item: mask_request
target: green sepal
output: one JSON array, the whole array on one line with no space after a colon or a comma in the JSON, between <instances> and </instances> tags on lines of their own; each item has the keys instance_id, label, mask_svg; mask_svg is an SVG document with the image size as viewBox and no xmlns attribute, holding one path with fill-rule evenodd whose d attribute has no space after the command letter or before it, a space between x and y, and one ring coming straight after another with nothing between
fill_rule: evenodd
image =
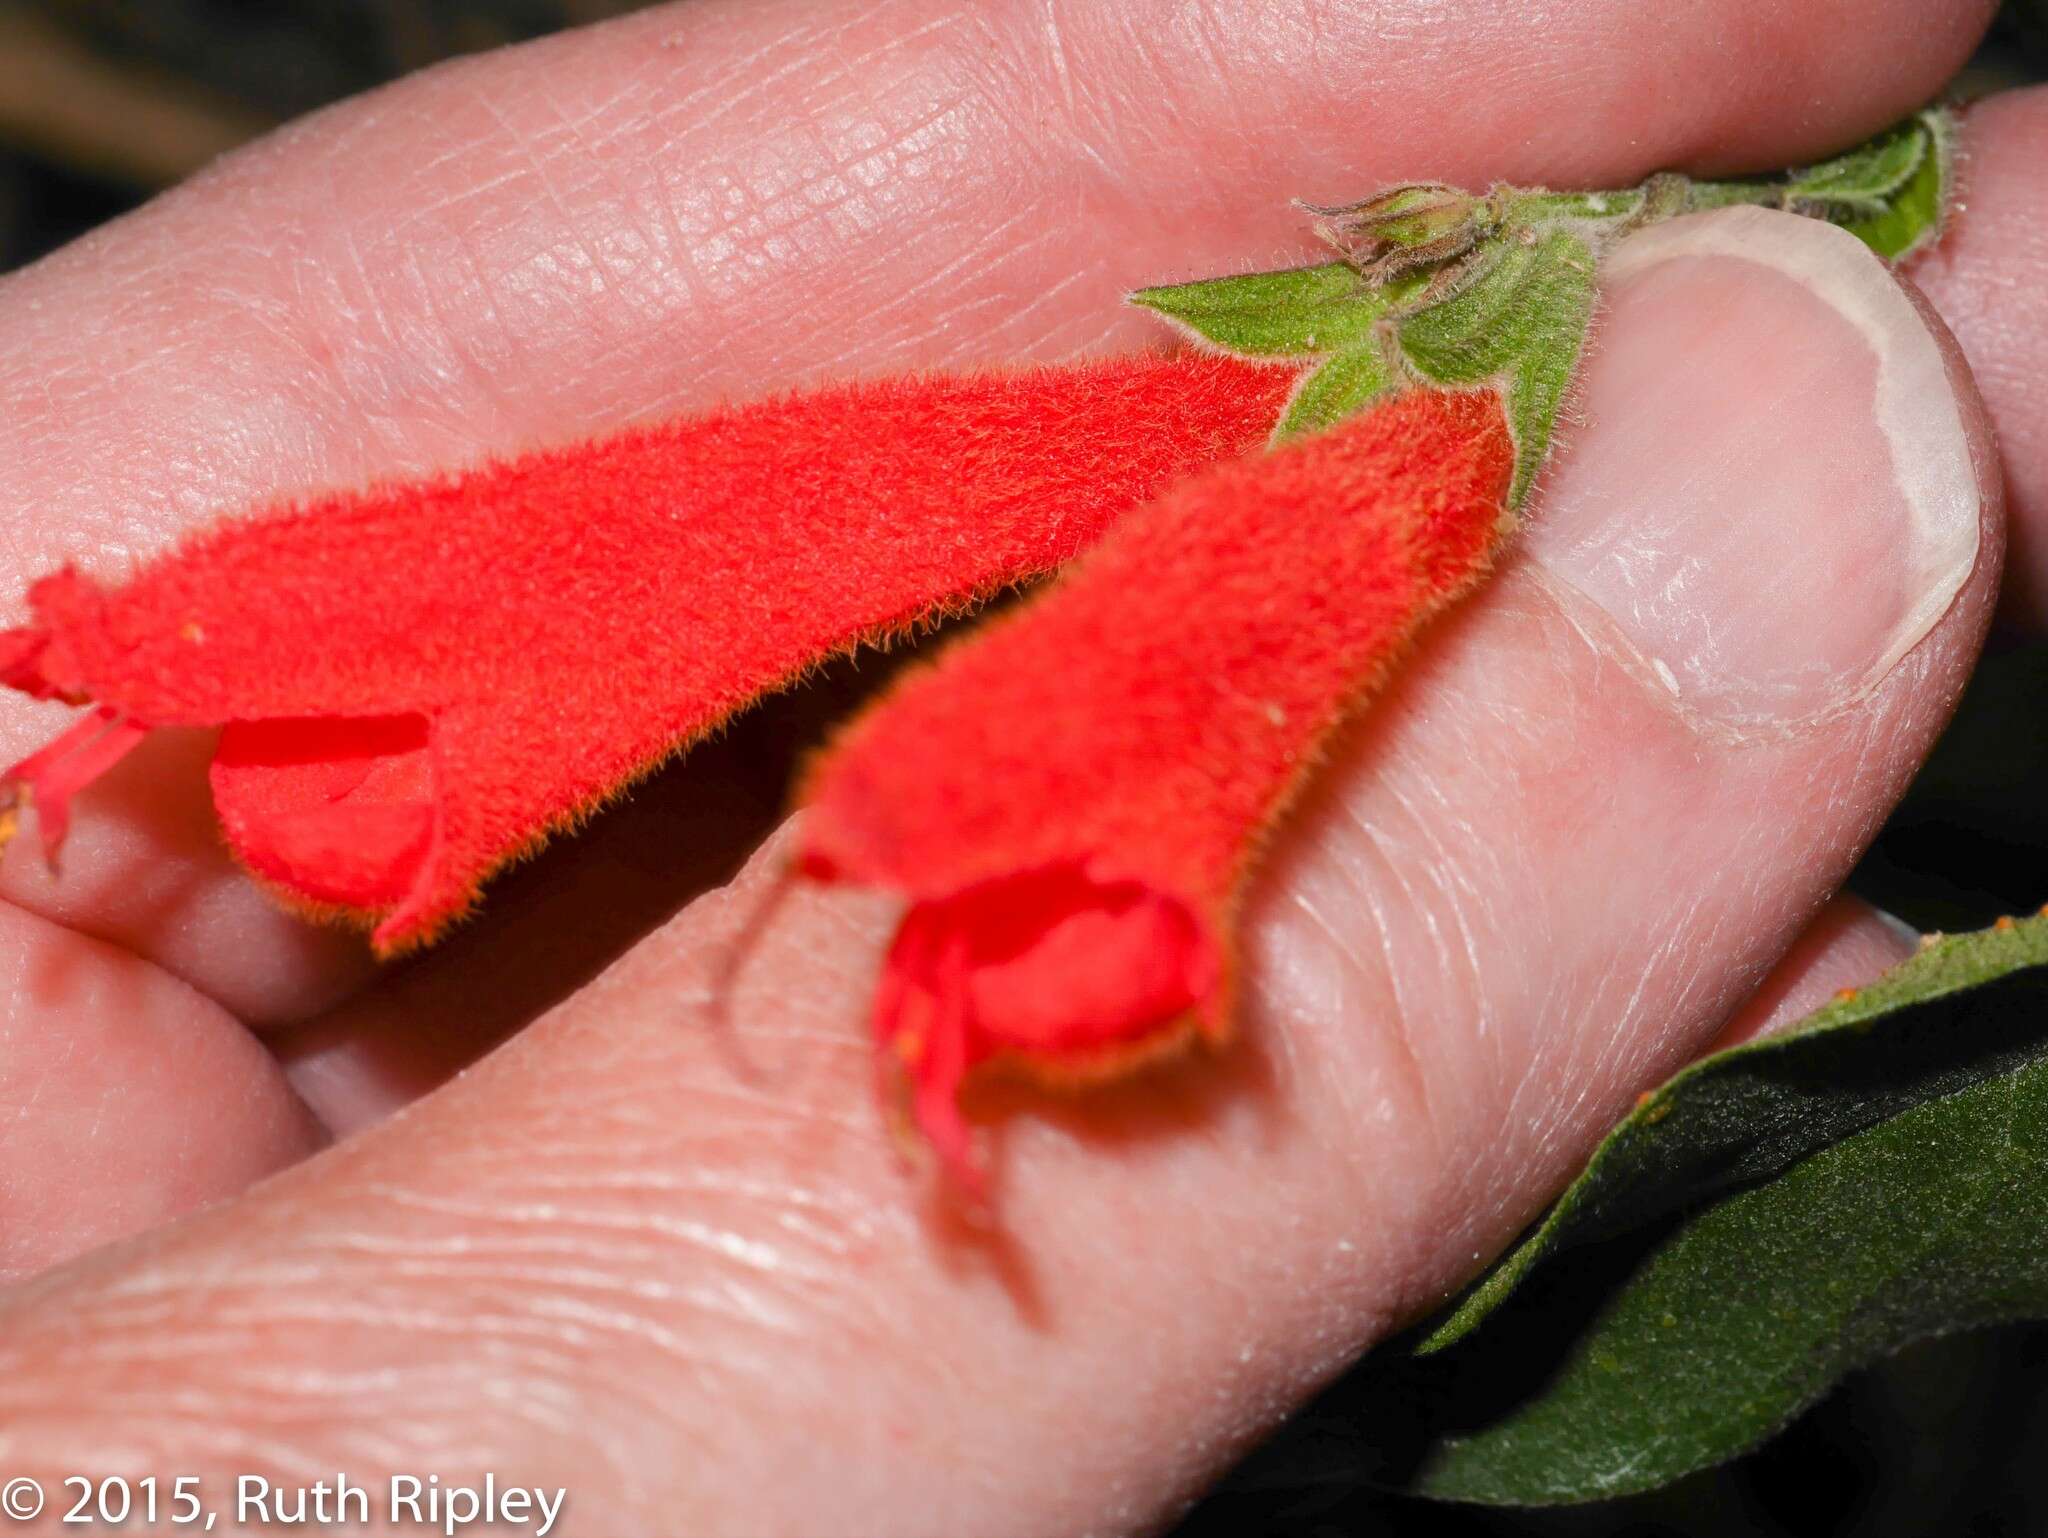
<instances>
[{"instance_id":1,"label":"green sepal","mask_svg":"<svg viewBox=\"0 0 2048 1538\"><path fill-rule=\"evenodd\" d=\"M1305 376L1293 393L1272 438L1276 443L1295 436L1327 428L1352 415L1392 388L1397 379L1379 346L1368 344L1333 355Z\"/></svg>"},{"instance_id":2,"label":"green sepal","mask_svg":"<svg viewBox=\"0 0 2048 1538\"><path fill-rule=\"evenodd\" d=\"M1446 299L1405 318L1398 333L1403 356L1419 376L1452 387L1496 383L1501 387L1515 443L1515 470L1507 505L1513 510L1525 498L1547 456L1559 408L1572 379L1594 307L1597 263L1588 244L1567 228L1558 228L1506 243L1487 259L1476 276Z\"/></svg>"},{"instance_id":3,"label":"green sepal","mask_svg":"<svg viewBox=\"0 0 2048 1538\"><path fill-rule=\"evenodd\" d=\"M1129 302L1156 311L1199 340L1237 355L1264 358L1307 358L1347 351L1369 341L1372 328L1393 304L1393 289L1372 286L1345 262L1333 263L1147 288L1131 293Z\"/></svg>"}]
</instances>

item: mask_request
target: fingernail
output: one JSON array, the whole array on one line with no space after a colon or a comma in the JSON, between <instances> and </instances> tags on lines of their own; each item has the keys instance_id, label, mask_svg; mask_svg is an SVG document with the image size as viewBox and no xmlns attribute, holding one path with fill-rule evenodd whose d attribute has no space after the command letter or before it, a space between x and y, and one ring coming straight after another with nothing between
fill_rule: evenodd
<instances>
[{"instance_id":1,"label":"fingernail","mask_svg":"<svg viewBox=\"0 0 2048 1538\"><path fill-rule=\"evenodd\" d=\"M1648 673L1692 715L1727 723L1798 722L1827 714L1868 691L1936 624L1966 580L1978 554L1979 492L1959 405L1934 335L1879 260L1850 234L1816 220L1756 208L1688 216L1624 240L1610 259L1573 440L1535 508L1528 546L1542 565L1606 612Z\"/></svg>"}]
</instances>

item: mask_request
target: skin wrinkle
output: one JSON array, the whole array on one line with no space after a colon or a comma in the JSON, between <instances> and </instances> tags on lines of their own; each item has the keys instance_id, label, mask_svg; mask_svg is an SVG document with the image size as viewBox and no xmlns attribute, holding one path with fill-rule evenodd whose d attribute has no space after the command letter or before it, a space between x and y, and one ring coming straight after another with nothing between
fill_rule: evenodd
<instances>
[{"instance_id":1,"label":"skin wrinkle","mask_svg":"<svg viewBox=\"0 0 2048 1538\"><path fill-rule=\"evenodd\" d=\"M510 375L520 362L519 326L505 309L504 297L487 264L488 237L496 222L491 203L512 195L526 171L512 167L480 186L454 190L406 216L392 228L345 241L361 307L374 315L402 315L395 305L379 303L374 270L399 272L428 324L423 346L415 340L414 351L393 342L390 323L378 324L387 344L367 351L372 359L415 358L437 383L437 398L458 392L478 402L484 424L510 423L514 413L498 381ZM392 411L390 386L378 385L372 415L389 436L387 451L400 461L407 459L405 411ZM432 408L436 426L452 438L463 432L463 416L437 405ZM374 251L382 258L376 264L365 259ZM451 302L458 295L468 301L460 306ZM514 436L502 427L496 435Z\"/></svg>"},{"instance_id":2,"label":"skin wrinkle","mask_svg":"<svg viewBox=\"0 0 2048 1538\"><path fill-rule=\"evenodd\" d=\"M1352 802L1338 797L1341 817L1357 836L1334 847L1357 851L1350 857L1324 852L1320 860L1344 859L1348 898L1367 904L1374 918L1359 928L1377 938L1376 993L1391 1002L1383 1009L1362 1012L1366 1018L1386 1017L1388 1038L1405 1057L1408 1080L1421 1106L1423 1120L1432 1148L1458 1150L1464 1146L1449 1134L1449 1120L1427 1092L1431 1078L1416 1048L1420 1026L1405 978L1427 979L1422 991L1433 994L1453 969L1444 925L1457 930L1468 960L1472 959L1465 909L1445 883L1458 883L1457 864L1449 846L1427 832L1433 816L1455 827L1457 815L1426 781L1414 789L1382 776L1374 784L1400 815L1406 838L1427 847L1427 857L1407 858L1403 847L1389 847L1387 835L1394 819L1364 817ZM1420 915L1426 929L1426 945L1444 964L1409 968L1395 966L1396 943L1388 917L1398 914ZM1479 1038L1451 1050L1469 1057L1486 1035L1475 972L1460 968L1468 1001L1463 1007L1443 1008L1436 998L1427 1011L1432 1030L1444 1019L1472 1019L1479 1024ZM1468 1148L1461 1163L1445 1173L1446 1188L1460 1191L1471 1183L1473 1156ZM1335 925L1324 919L1333 952L1362 969L1364 960L1341 942ZM1486 848L1483 840L1465 840L1462 847L1467 858ZM1388 902L1378 894L1383 886L1397 892L1400 901ZM1360 1010L1338 1012L1341 1018L1361 1019ZM1382 713L1400 707L1382 701ZM1429 807L1418 806L1418 796L1428 799Z\"/></svg>"},{"instance_id":3,"label":"skin wrinkle","mask_svg":"<svg viewBox=\"0 0 2048 1538\"><path fill-rule=\"evenodd\" d=\"M836 1279L830 1266L799 1262L789 1251L745 1238L720 1226L702 1220L665 1218L643 1213L607 1217L573 1203L515 1204L500 1202L483 1205L415 1202L400 1203L444 1217L493 1226L531 1226L551 1224L573 1232L582 1229L630 1235L684 1249L693 1248L759 1275L799 1282Z\"/></svg>"},{"instance_id":4,"label":"skin wrinkle","mask_svg":"<svg viewBox=\"0 0 2048 1538\"><path fill-rule=\"evenodd\" d=\"M705 1225L640 1225L631 1221L604 1223L571 1217L558 1208L539 1208L515 1215L536 1236L495 1234L486 1249L497 1255L572 1255L576 1257L618 1257L640 1253L646 1246L629 1243L634 1236L679 1240L759 1275L815 1282L827 1274L824 1269L789 1265L787 1254ZM466 1235L437 1243L420 1239L396 1241L362 1233L344 1233L326 1241L327 1250L344 1255L415 1257L418 1265L449 1257L470 1257L486 1248ZM644 1296L675 1296L672 1287L640 1283ZM541 1226L554 1224L574 1234L551 1238ZM500 1226L513 1216L507 1212L491 1212L488 1222ZM606 1243L606 1232L625 1235L624 1243Z\"/></svg>"},{"instance_id":5,"label":"skin wrinkle","mask_svg":"<svg viewBox=\"0 0 2048 1538\"><path fill-rule=\"evenodd\" d=\"M1380 900L1379 881L1364 878L1365 871L1378 872L1399 884L1399 862L1385 850L1375 830L1361 822L1347 809L1344 814L1363 835L1353 847L1364 857L1345 860L1345 901L1365 905L1374 916L1355 925L1361 938L1370 933L1377 942L1377 956L1367 959L1356 943L1344 941L1341 927L1297 895L1293 907L1312 913L1323 946L1342 971L1355 979L1356 992L1379 1002L1377 1007L1324 1010L1297 1008L1288 1012L1303 1028L1320 1029L1313 1021L1372 1019L1382 1025L1372 1038L1391 1056L1398 1080L1409 1087L1408 1113L1396 1112L1402 1146L1423 1148L1422 1166L1437 1172L1433 1183L1448 1191L1461 1189L1467 1180L1463 1167L1446 1163L1446 1155L1469 1158L1469 1148L1458 1139L1429 1089L1432 1080L1419 1047L1418 1025L1401 981L1410 971L1395 965L1389 915L1400 910ZM1353 1157L1362 1189L1380 1173ZM1431 1025L1458 1012L1431 1010ZM1359 1044L1355 1039L1345 1042L1347 1054L1356 1058ZM1301 991L1282 984L1280 993ZM1330 853L1319 853L1318 861L1330 861ZM1300 893L1300 877L1289 883ZM1455 1197L1441 1204L1456 1209Z\"/></svg>"},{"instance_id":6,"label":"skin wrinkle","mask_svg":"<svg viewBox=\"0 0 2048 1538\"><path fill-rule=\"evenodd\" d=\"M477 1307L442 1313L419 1305L380 1305L359 1299L314 1301L282 1296L263 1299L245 1308L226 1308L218 1318L223 1328L261 1331L318 1329L334 1333L357 1332L364 1336L407 1341L424 1350L440 1343L462 1341L468 1351L486 1356L511 1351L516 1357L529 1346L560 1349L559 1366L568 1368L579 1354L576 1348L589 1343L536 1319L536 1305L527 1305L514 1315ZM673 1332L653 1331L654 1339L641 1343L661 1345ZM688 1358L692 1366L702 1365L702 1358Z\"/></svg>"},{"instance_id":7,"label":"skin wrinkle","mask_svg":"<svg viewBox=\"0 0 2048 1538\"><path fill-rule=\"evenodd\" d=\"M1395 794L1395 804L1407 813L1411 833L1425 853L1421 859L1400 862L1399 869L1415 871L1414 883L1404 883L1404 893L1429 921L1434 954L1444 975L1455 973L1458 980L1450 997L1477 998L1485 968L1480 960L1472 913L1484 906L1483 889L1476 872L1462 878L1458 851L1484 851L1485 840L1474 837L1458 810L1438 804L1433 819L1406 791ZM1476 1010L1473 1015L1480 1037L1485 1035L1485 1013ZM1430 889L1427 900L1418 896L1418 882ZM1397 866L1388 858L1386 867L1391 874Z\"/></svg>"},{"instance_id":8,"label":"skin wrinkle","mask_svg":"<svg viewBox=\"0 0 2048 1538\"><path fill-rule=\"evenodd\" d=\"M1053 81L1068 134L1079 152L1107 189L1115 184L1115 174L1095 144L1095 140L1114 140L1113 118L1085 104L1067 60L1060 0L1036 0L1039 18L1035 39L1041 47L1034 56L1033 50L1020 50L1022 67L1027 79L1041 81L1048 78ZM1077 195L1075 213L1084 212L1084 200Z\"/></svg>"},{"instance_id":9,"label":"skin wrinkle","mask_svg":"<svg viewBox=\"0 0 2048 1538\"><path fill-rule=\"evenodd\" d=\"M875 1333L884 1321L857 1298L841 1297L835 1289L840 1266L874 1245L873 1233L861 1233L862 1224L843 1224L836 1234L831 1224L777 1221L785 1204L808 1205L832 1217L859 1208L807 1196L800 1189L784 1186L760 1193L746 1208L747 1232L721 1221L664 1219L641 1212L598 1218L588 1201L565 1208L554 1203L520 1212L500 1207L487 1216L490 1222L516 1221L532 1226L559 1222L572 1230L592 1227L641 1241L639 1249L694 1249L759 1280L751 1285L732 1275L723 1286L724 1303L714 1295L703 1295L715 1313L785 1333L804 1318L833 1320L836 1333L846 1334L857 1317L863 1332ZM669 1263L654 1267L665 1274L675 1268ZM767 1304L770 1296L781 1300L779 1307Z\"/></svg>"},{"instance_id":10,"label":"skin wrinkle","mask_svg":"<svg viewBox=\"0 0 2048 1538\"><path fill-rule=\"evenodd\" d=\"M1422 1147L1427 1167L1446 1172L1439 1178L1455 1187L1460 1175L1448 1158L1460 1145L1441 1116L1417 1045L1416 1028L1399 996L1398 975L1382 923L1370 926L1380 943L1374 964L1357 955L1355 946L1339 950L1350 962L1358 992L1368 999L1388 1001L1383 1009L1344 1012L1340 1018L1382 1020L1386 1023L1376 1039L1385 1044L1383 1055L1392 1059L1394 1085L1407 1087L1408 1106L1400 1106L1398 1092L1380 1096L1386 1109L1374 1119L1381 1125L1396 1128L1405 1145ZM1342 1160L1361 1189L1378 1174L1361 1145ZM1332 947L1344 947L1341 937L1327 919L1319 919ZM1382 1081L1375 1075L1375 1089Z\"/></svg>"},{"instance_id":11,"label":"skin wrinkle","mask_svg":"<svg viewBox=\"0 0 2048 1538\"><path fill-rule=\"evenodd\" d=\"M1333 953L1349 960L1363 978L1368 978L1367 995L1386 999L1385 1029L1420 1112L1419 1123L1433 1148L1442 1149L1456 1145L1429 1091L1430 1080L1417 1049L1417 1021L1402 981L1408 970L1397 963L1387 917L1399 910L1382 901L1371 902L1375 922L1369 927L1377 942L1376 967L1368 974L1365 958L1345 943L1339 927L1318 913L1317 917ZM1401 875L1401 863L1386 848L1376 826L1362 818L1353 817L1361 835L1359 851L1370 856L1370 868L1379 874L1382 883L1390 881L1400 890L1404 903L1412 903L1413 893Z\"/></svg>"},{"instance_id":12,"label":"skin wrinkle","mask_svg":"<svg viewBox=\"0 0 2048 1538\"><path fill-rule=\"evenodd\" d=\"M1328 990L1337 1000L1390 993L1397 995L1383 1011L1371 1011L1371 1016L1385 1019L1385 1039L1392 1044L1394 1061L1420 1112L1422 1130L1436 1143L1442 1139L1429 1101L1427 1083L1414 1054L1397 988L1389 985L1390 967L1370 967L1355 937L1347 937L1342 927L1332 922L1307 892L1296 890L1287 900L1293 913L1298 914L1312 932L1313 946L1328 958L1323 969L1350 980L1349 986L1341 984ZM1286 1032L1274 1031L1286 1051L1293 1052ZM1362 1012L1346 1009L1327 1012L1357 1019Z\"/></svg>"},{"instance_id":13,"label":"skin wrinkle","mask_svg":"<svg viewBox=\"0 0 2048 1538\"><path fill-rule=\"evenodd\" d=\"M972 142L979 128L985 137L987 112L966 117L977 95L956 83L960 68L919 70L915 54L908 61L912 67L890 76L893 84L930 81L907 116L887 105L883 93L869 82L869 69L891 64L930 34L942 43L971 20L941 18L834 72L828 85L851 84L868 112L853 111L840 131L858 133L869 124L886 124L883 143L854 143L836 154L831 141L837 115L830 111L813 115L796 131L824 147L825 154L801 153L788 157L793 164L806 167L820 162L860 166L882 157L887 167L864 179L861 198L843 206L842 211L856 215L845 234L878 233L910 210L880 200L900 198L931 170L930 152L940 144ZM800 210L777 222L800 229L808 211ZM951 51L969 71L974 50L970 47ZM761 212L772 217L777 206L766 203ZM954 170L964 169L965 161L954 159Z\"/></svg>"},{"instance_id":14,"label":"skin wrinkle","mask_svg":"<svg viewBox=\"0 0 2048 1538\"><path fill-rule=\"evenodd\" d=\"M475 92L476 104L510 142L523 144L528 157L529 180L538 192L540 202L556 216L552 224L567 233L567 240L545 248L550 277L560 276L565 267L584 276L585 282L555 286L576 292L599 308L614 302L630 305L630 287L609 281L608 265L586 220L575 215L557 185L558 167L588 178L592 175L590 162L579 159L565 165L548 147L552 134L547 128L523 135L485 91ZM606 228L614 228L618 204L600 194L596 204L612 217L603 221ZM537 93L542 107L560 113L560 107L543 86ZM655 318L642 310L634 317L643 324ZM579 208L592 200L578 197Z\"/></svg>"},{"instance_id":15,"label":"skin wrinkle","mask_svg":"<svg viewBox=\"0 0 2048 1538\"><path fill-rule=\"evenodd\" d=\"M495 371L492 362L471 343L460 340L460 329L451 326L440 299L431 292L425 252L409 245L397 259L406 266L417 290L422 294L423 311L433 328L450 335L449 362L443 374L457 383L468 383L487 401L490 397L489 379ZM502 330L505 324L488 284L484 281L481 255L474 242L456 235L452 241L459 261L469 269L481 309L481 336L488 338ZM384 451L395 459L401 458L403 429L395 430L389 414L373 418ZM438 425L452 436L462 428L459 422L445 421Z\"/></svg>"},{"instance_id":16,"label":"skin wrinkle","mask_svg":"<svg viewBox=\"0 0 2048 1538\"><path fill-rule=\"evenodd\" d=\"M523 1248L500 1240L481 1256L474 1248L448 1252L450 1257L460 1257L462 1282L507 1284L538 1296L540 1317L564 1301L562 1294L599 1294L696 1319L729 1323L784 1337L817 1327L820 1315L831 1316L829 1309L794 1309L767 1289L727 1279L716 1286L674 1286L660 1282L622 1282L617 1278L654 1259L641 1247L591 1244L576 1252L584 1264L542 1264ZM450 1272L428 1259L416 1259L415 1264L379 1267L396 1276L429 1282ZM358 1253L388 1263L394 1247L362 1247ZM413 1251L396 1249L401 1257Z\"/></svg>"},{"instance_id":17,"label":"skin wrinkle","mask_svg":"<svg viewBox=\"0 0 2048 1538\"><path fill-rule=\"evenodd\" d=\"M1217 103L1204 103L1203 113L1233 137L1250 139L1261 125L1254 122L1239 90L1239 36L1242 23L1233 11L1226 21L1222 9L1203 0L1178 7L1169 35L1186 47L1187 60L1175 62L1179 68L1210 85L1223 109L1222 115L1212 117ZM1173 77L1167 73L1160 82L1162 98L1172 99ZM1261 44L1278 40L1262 27Z\"/></svg>"}]
</instances>

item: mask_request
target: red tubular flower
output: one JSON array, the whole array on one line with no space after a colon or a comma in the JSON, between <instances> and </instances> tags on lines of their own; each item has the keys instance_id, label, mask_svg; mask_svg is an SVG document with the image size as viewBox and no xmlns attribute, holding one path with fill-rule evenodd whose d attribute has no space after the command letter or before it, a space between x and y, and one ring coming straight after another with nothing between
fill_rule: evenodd
<instances>
[{"instance_id":1,"label":"red tubular flower","mask_svg":"<svg viewBox=\"0 0 2048 1538\"><path fill-rule=\"evenodd\" d=\"M809 781L801 868L811 876L898 889L912 901L887 958L872 1015L879 1048L909 1071L915 1115L938 1151L972 1183L976 1177L957 1097L963 1078L981 1064L1002 1059L1057 1080L1111 1073L1193 1035L1218 1040L1231 1020L1233 908L1256 851L1336 723L1377 686L1423 622L1480 577L1501 533L1514 449L1496 394L1420 391L1394 397L1328 432L1207 471L1125 520L1044 595L904 680L831 749Z\"/></svg>"},{"instance_id":2,"label":"red tubular flower","mask_svg":"<svg viewBox=\"0 0 2048 1538\"><path fill-rule=\"evenodd\" d=\"M1191 354L951 377L909 377L831 388L633 430L442 478L318 500L208 531L114 589L65 571L31 589L34 624L0 635L0 681L33 694L98 705L90 721L5 774L9 808L25 793L37 807L47 848L62 839L70 796L153 726L224 726L211 781L228 842L254 872L300 904L379 916L373 940L385 951L424 939L470 904L480 881L748 703L829 657L1055 568L1095 542L1118 517L1192 471L1263 442L1295 377L1293 369Z\"/></svg>"}]
</instances>

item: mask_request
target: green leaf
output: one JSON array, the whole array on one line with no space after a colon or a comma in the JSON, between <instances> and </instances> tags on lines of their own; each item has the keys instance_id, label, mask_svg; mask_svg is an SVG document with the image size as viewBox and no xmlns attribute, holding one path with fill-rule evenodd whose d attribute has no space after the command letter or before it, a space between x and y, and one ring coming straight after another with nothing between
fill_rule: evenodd
<instances>
[{"instance_id":1,"label":"green leaf","mask_svg":"<svg viewBox=\"0 0 2048 1538\"><path fill-rule=\"evenodd\" d=\"M1392 290L1374 288L1346 263L1334 263L1142 289L1129 296L1130 302L1156 311L1198 339L1233 353L1253 357L1309 357L1350 350L1369 340L1372 327L1390 307Z\"/></svg>"},{"instance_id":2,"label":"green leaf","mask_svg":"<svg viewBox=\"0 0 2048 1538\"><path fill-rule=\"evenodd\" d=\"M1915 121L1925 138L1925 150L1909 179L1890 191L1883 206L1873 211L1848 213L1835 220L1867 243L1887 261L1898 262L1939 238L1950 194L1953 171L1952 132L1947 115L1930 113Z\"/></svg>"},{"instance_id":3,"label":"green leaf","mask_svg":"<svg viewBox=\"0 0 2048 1538\"><path fill-rule=\"evenodd\" d=\"M1589 245L1569 228L1555 228L1526 240L1507 238L1483 259L1478 274L1450 297L1411 316L1402 324L1400 343L1411 365L1424 377L1446 385L1500 384L1516 443L1516 470L1508 501L1511 508L1523 501L1547 455L1557 416L1573 376L1593 309L1597 266Z\"/></svg>"},{"instance_id":4,"label":"green leaf","mask_svg":"<svg viewBox=\"0 0 2048 1538\"><path fill-rule=\"evenodd\" d=\"M1366 345L1334 355L1302 380L1295 390L1275 432L1275 441L1326 428L1346 418L1389 390L1394 377L1378 346Z\"/></svg>"},{"instance_id":5,"label":"green leaf","mask_svg":"<svg viewBox=\"0 0 2048 1538\"><path fill-rule=\"evenodd\" d=\"M2048 919L1939 942L1852 998L1829 1005L1792 1032L1722 1053L1677 1075L1616 1129L1541 1225L1375 1384L1370 1402L1349 1412L1374 1477L1420 1494L1516 1505L1587 1500L1649 1489L1757 1445L1858 1364L1928 1334L2048 1312Z\"/></svg>"},{"instance_id":6,"label":"green leaf","mask_svg":"<svg viewBox=\"0 0 2048 1538\"><path fill-rule=\"evenodd\" d=\"M1922 112L1856 150L1775 184L1763 179L1692 183L1689 206L1698 209L1745 202L1784 207L1834 222L1856 234L1888 261L1899 261L1938 239L1953 180L1953 123L1948 113L1937 109Z\"/></svg>"},{"instance_id":7,"label":"green leaf","mask_svg":"<svg viewBox=\"0 0 2048 1538\"><path fill-rule=\"evenodd\" d=\"M1850 998L1829 1004L1792 1030L1699 1061L1650 1094L1609 1136L1536 1230L1498 1263L1420 1343L1424 1353L1443 1348L1475 1328L1536 1264L1563 1248L1619 1233L1719 1191L1760 1179L1889 1115L1962 1085L1956 1074L2001 1072L2013 1065L1956 1042L1953 1016L1996 1006L1972 990L2048 963L2048 921L2036 917L2011 928L1945 938ZM2048 1009L2038 1027L2048 1039Z\"/></svg>"},{"instance_id":8,"label":"green leaf","mask_svg":"<svg viewBox=\"0 0 2048 1538\"><path fill-rule=\"evenodd\" d=\"M1785 198L1793 207L1806 202L1861 205L1874 212L1880 210L1918 171L1933 148L1925 121L1915 118L1833 160L1792 175L1785 187Z\"/></svg>"}]
</instances>

